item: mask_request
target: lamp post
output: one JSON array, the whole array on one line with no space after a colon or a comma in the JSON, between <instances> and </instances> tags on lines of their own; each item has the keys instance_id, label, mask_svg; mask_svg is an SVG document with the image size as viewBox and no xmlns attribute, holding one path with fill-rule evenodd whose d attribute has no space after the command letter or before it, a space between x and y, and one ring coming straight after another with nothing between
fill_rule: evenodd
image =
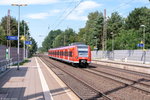
<instances>
[{"instance_id":1,"label":"lamp post","mask_svg":"<svg viewBox=\"0 0 150 100\"><path fill-rule=\"evenodd\" d=\"M109 33L112 35L112 50L113 56L112 54L114 60L114 33L113 32Z\"/></svg>"},{"instance_id":2,"label":"lamp post","mask_svg":"<svg viewBox=\"0 0 150 100\"><path fill-rule=\"evenodd\" d=\"M143 50L145 50L145 27L147 26L143 25L139 26L143 28Z\"/></svg>"},{"instance_id":3,"label":"lamp post","mask_svg":"<svg viewBox=\"0 0 150 100\"><path fill-rule=\"evenodd\" d=\"M12 4L12 6L18 6L18 43L17 56L18 60L17 63L18 63L17 70L19 70L19 59L20 61L19 54L19 43L20 31L20 6L27 6L27 4Z\"/></svg>"},{"instance_id":4,"label":"lamp post","mask_svg":"<svg viewBox=\"0 0 150 100\"><path fill-rule=\"evenodd\" d=\"M145 46L145 27L147 26L143 25L139 26L143 28L143 64L145 64L146 55Z\"/></svg>"},{"instance_id":5,"label":"lamp post","mask_svg":"<svg viewBox=\"0 0 150 100\"><path fill-rule=\"evenodd\" d=\"M97 37L93 37L96 39L96 50L97 48Z\"/></svg>"},{"instance_id":6,"label":"lamp post","mask_svg":"<svg viewBox=\"0 0 150 100\"><path fill-rule=\"evenodd\" d=\"M97 58L97 54L98 50L97 45L97 37L95 35L94 39L96 39L96 48L94 48L95 50L95 54L96 54L95 58Z\"/></svg>"},{"instance_id":7,"label":"lamp post","mask_svg":"<svg viewBox=\"0 0 150 100\"><path fill-rule=\"evenodd\" d=\"M28 38L25 40L29 41L30 40L29 31L28 29L26 36ZM26 52L26 60L28 57L28 50L29 48L27 44L26 47L27 45Z\"/></svg>"},{"instance_id":8,"label":"lamp post","mask_svg":"<svg viewBox=\"0 0 150 100\"><path fill-rule=\"evenodd\" d=\"M24 41L23 50L23 58L25 61L25 47L26 49L25 44L25 39L22 41ZM25 21L24 24L24 38L25 36L26 30Z\"/></svg>"},{"instance_id":9,"label":"lamp post","mask_svg":"<svg viewBox=\"0 0 150 100\"><path fill-rule=\"evenodd\" d=\"M24 51L23 53L24 57L25 60L26 56L26 47L25 42L27 39L27 33L26 35L27 31L26 28L25 23L28 24L30 22L24 22L24 38L25 36L24 43Z\"/></svg>"}]
</instances>

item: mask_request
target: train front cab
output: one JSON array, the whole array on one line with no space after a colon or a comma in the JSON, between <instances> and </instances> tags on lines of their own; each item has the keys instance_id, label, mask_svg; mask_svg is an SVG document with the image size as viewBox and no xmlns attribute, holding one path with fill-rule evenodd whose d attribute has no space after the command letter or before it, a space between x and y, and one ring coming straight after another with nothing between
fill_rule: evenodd
<instances>
[{"instance_id":1,"label":"train front cab","mask_svg":"<svg viewBox=\"0 0 150 100\"><path fill-rule=\"evenodd\" d=\"M77 45L75 48L74 52L73 56L74 54L74 64L78 65L76 66L87 67L90 62L91 64L91 51L89 46L85 45Z\"/></svg>"}]
</instances>

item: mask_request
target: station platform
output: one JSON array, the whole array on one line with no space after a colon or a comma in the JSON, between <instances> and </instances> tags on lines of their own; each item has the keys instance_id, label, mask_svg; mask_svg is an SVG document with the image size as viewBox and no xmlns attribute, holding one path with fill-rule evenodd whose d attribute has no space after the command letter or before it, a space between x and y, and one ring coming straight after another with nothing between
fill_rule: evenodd
<instances>
[{"instance_id":1,"label":"station platform","mask_svg":"<svg viewBox=\"0 0 150 100\"><path fill-rule=\"evenodd\" d=\"M144 64L136 62L128 62L124 61L114 60L100 59L92 59L92 63L98 64L102 65L107 66L118 68L121 68L122 69L134 71L147 74L150 74L150 64Z\"/></svg>"},{"instance_id":2,"label":"station platform","mask_svg":"<svg viewBox=\"0 0 150 100\"><path fill-rule=\"evenodd\" d=\"M17 70L17 66L11 66L11 67L8 72L7 72L2 76L0 76L0 100L79 100L79 98L62 82L50 68L49 68L37 57L32 57L34 58L30 58L28 63L26 63L22 66L20 66L19 70Z\"/></svg>"}]
</instances>

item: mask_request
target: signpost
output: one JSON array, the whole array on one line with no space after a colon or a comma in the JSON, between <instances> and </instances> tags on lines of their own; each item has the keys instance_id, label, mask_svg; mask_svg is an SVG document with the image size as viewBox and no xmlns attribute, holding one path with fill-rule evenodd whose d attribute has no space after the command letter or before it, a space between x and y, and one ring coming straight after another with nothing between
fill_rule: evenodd
<instances>
[{"instance_id":1,"label":"signpost","mask_svg":"<svg viewBox=\"0 0 150 100\"><path fill-rule=\"evenodd\" d=\"M32 41L25 41L25 44L28 45L32 45Z\"/></svg>"},{"instance_id":2,"label":"signpost","mask_svg":"<svg viewBox=\"0 0 150 100\"><path fill-rule=\"evenodd\" d=\"M137 44L138 47L144 47L144 44Z\"/></svg>"},{"instance_id":3,"label":"signpost","mask_svg":"<svg viewBox=\"0 0 150 100\"><path fill-rule=\"evenodd\" d=\"M18 36L6 36L7 40L18 40Z\"/></svg>"},{"instance_id":4,"label":"signpost","mask_svg":"<svg viewBox=\"0 0 150 100\"><path fill-rule=\"evenodd\" d=\"M6 51L6 58L8 61L9 57L8 52L9 52L7 48Z\"/></svg>"}]
</instances>

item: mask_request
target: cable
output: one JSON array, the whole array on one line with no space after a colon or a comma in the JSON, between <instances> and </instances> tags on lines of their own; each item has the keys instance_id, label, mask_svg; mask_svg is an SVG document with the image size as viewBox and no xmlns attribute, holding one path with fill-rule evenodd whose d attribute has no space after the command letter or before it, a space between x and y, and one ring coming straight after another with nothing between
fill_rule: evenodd
<instances>
[{"instance_id":1,"label":"cable","mask_svg":"<svg viewBox=\"0 0 150 100\"><path fill-rule=\"evenodd\" d=\"M124 5L121 5L112 10L108 11L111 12L113 12L119 9L120 8L125 6L129 4L134 1L136 0L131 0L128 2L122 4Z\"/></svg>"},{"instance_id":2,"label":"cable","mask_svg":"<svg viewBox=\"0 0 150 100\"><path fill-rule=\"evenodd\" d=\"M60 21L54 28L55 29L68 17L80 4L85 0L80 0L80 1L68 14L61 20Z\"/></svg>"},{"instance_id":3,"label":"cable","mask_svg":"<svg viewBox=\"0 0 150 100\"><path fill-rule=\"evenodd\" d=\"M67 6L61 15L57 17L55 21L57 22L60 18L61 20L61 17L63 17L65 13L73 3L75 1L73 0L67 5ZM55 23L51 25L51 27L52 27L56 24ZM50 26L50 25L49 25L48 30Z\"/></svg>"},{"instance_id":4,"label":"cable","mask_svg":"<svg viewBox=\"0 0 150 100\"><path fill-rule=\"evenodd\" d=\"M145 7L149 5L150 5L150 3L148 3L144 4ZM127 12L122 13L122 15L129 13L129 11L125 11Z\"/></svg>"}]
</instances>

